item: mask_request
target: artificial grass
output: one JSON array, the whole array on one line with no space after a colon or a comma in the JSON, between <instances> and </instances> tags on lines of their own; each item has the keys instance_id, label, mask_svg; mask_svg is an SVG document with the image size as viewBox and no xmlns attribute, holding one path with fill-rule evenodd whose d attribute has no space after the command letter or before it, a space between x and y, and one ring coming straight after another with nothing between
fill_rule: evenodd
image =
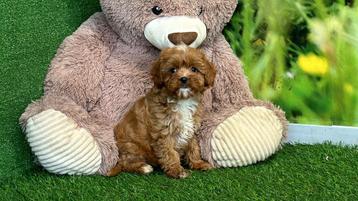
<instances>
[{"instance_id":1,"label":"artificial grass","mask_svg":"<svg viewBox=\"0 0 358 201\"><path fill-rule=\"evenodd\" d=\"M39 169L35 169L15 178L8 178L5 185L0 190L0 194L5 201L14 198L21 200L114 200L358 200L358 178L357 174L358 160L358 151L350 148L337 147L325 144L313 146L287 146L276 155L263 163L242 168L219 169L207 172L193 172L190 178L183 180L175 180L165 177L162 172L158 171L151 175L146 176L124 173L112 178L97 176L57 176L49 174Z\"/></svg>"},{"instance_id":2,"label":"artificial grass","mask_svg":"<svg viewBox=\"0 0 358 201\"><path fill-rule=\"evenodd\" d=\"M39 98L43 92L43 81L47 71L47 67L64 38L69 35L85 20L93 13L100 10L98 0L58 0L46 1L26 0L0 1L0 18L2 23L0 27L0 165L0 200L157 200L289 200L358 200L358 177L358 153L357 148L338 147L333 145L297 146L286 146L279 153L263 163L243 168L221 169L205 172L194 172L190 179L180 180L167 179L160 171L148 176L140 176L132 174L122 174L117 177L109 178L98 176L58 176L50 174L33 165L30 149L18 124L18 118L30 102Z\"/></svg>"}]
</instances>

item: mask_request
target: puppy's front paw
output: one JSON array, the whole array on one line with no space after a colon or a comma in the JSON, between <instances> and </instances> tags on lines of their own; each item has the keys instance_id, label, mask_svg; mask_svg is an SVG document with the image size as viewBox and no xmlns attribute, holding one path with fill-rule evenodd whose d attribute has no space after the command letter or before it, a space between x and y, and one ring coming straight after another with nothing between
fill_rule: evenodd
<instances>
[{"instance_id":1,"label":"puppy's front paw","mask_svg":"<svg viewBox=\"0 0 358 201\"><path fill-rule=\"evenodd\" d=\"M192 169L197 170L202 170L204 171L209 170L215 168L212 165L207 162L206 162L202 160L196 162L192 162L190 165L190 166Z\"/></svg>"},{"instance_id":2,"label":"puppy's front paw","mask_svg":"<svg viewBox=\"0 0 358 201\"><path fill-rule=\"evenodd\" d=\"M188 171L184 170L184 171L180 173L178 178L181 179L182 179L186 178L190 176L190 173Z\"/></svg>"},{"instance_id":3,"label":"puppy's front paw","mask_svg":"<svg viewBox=\"0 0 358 201\"><path fill-rule=\"evenodd\" d=\"M178 179L182 179L186 178L191 174L185 170L185 169L181 167L182 168L180 168L169 170L166 172L167 176Z\"/></svg>"}]
</instances>

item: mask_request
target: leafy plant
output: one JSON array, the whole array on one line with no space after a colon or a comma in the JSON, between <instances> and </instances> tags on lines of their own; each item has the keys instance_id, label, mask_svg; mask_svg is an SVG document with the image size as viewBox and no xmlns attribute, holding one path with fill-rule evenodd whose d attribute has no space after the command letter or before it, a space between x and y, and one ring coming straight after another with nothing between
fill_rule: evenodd
<instances>
[{"instance_id":1,"label":"leafy plant","mask_svg":"<svg viewBox=\"0 0 358 201\"><path fill-rule=\"evenodd\" d=\"M251 87L256 97L261 99L270 100L282 107L291 122L318 124L358 125L358 3L353 5L353 1L305 0L241 0L232 21L224 32L234 51L242 60L244 64L244 69L249 79Z\"/></svg>"}]
</instances>

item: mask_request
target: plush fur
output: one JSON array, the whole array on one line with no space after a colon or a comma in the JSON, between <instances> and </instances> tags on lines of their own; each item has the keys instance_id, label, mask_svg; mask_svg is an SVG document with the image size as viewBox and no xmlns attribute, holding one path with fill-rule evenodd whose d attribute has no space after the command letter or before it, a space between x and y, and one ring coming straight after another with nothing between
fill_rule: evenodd
<instances>
[{"instance_id":1,"label":"plush fur","mask_svg":"<svg viewBox=\"0 0 358 201\"><path fill-rule=\"evenodd\" d=\"M116 166L110 171L108 175L113 176L123 171L134 172L145 174L149 173L152 166L160 165L167 175L174 178L184 178L189 175L180 164L183 157L187 160L190 168L194 169L207 170L213 168L210 164L202 160L200 154L200 150L194 133L200 128L202 108L202 102L203 91L213 86L216 72L214 66L205 57L200 51L192 48L180 47L179 48L164 49L159 58L153 65L151 72L155 85L143 98L139 99L114 129L115 134L119 151L119 159Z\"/></svg>"},{"instance_id":2,"label":"plush fur","mask_svg":"<svg viewBox=\"0 0 358 201\"><path fill-rule=\"evenodd\" d=\"M203 99L203 107L206 112L202 126L198 134L203 158L216 165L212 159L210 139L213 132L221 123L244 107L262 106L275 112L283 127L282 136L286 136L287 122L283 112L270 103L256 100L249 89L247 80L243 72L241 63L232 51L221 32L224 26L230 19L237 4L236 0L205 0L194 1L180 0L170 1L166 0L160 1L149 0L145 1L133 0L129 1L121 0L100 0L104 12L94 14L80 26L78 30L64 40L50 66L45 82L45 94L41 99L30 104L19 120L21 124L26 129L27 120L37 114L50 108L60 111L75 121L78 125L91 133L99 146L102 157L102 164L98 173L105 175L118 162L118 150L112 128L127 112L138 98L146 94L153 85L148 64L152 63L159 55L159 51L146 40L143 33L145 25L152 20L164 16L186 15L199 17L207 26L207 38L200 47L210 60L217 68L217 73L215 85L212 89L205 91ZM159 6L164 10L160 17L151 11L154 6Z\"/></svg>"}]
</instances>

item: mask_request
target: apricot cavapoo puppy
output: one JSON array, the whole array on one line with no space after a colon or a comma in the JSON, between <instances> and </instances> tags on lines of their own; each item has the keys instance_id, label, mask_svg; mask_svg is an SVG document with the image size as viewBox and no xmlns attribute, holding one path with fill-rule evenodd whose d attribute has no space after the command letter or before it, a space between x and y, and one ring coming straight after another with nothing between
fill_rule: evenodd
<instances>
[{"instance_id":1,"label":"apricot cavapoo puppy","mask_svg":"<svg viewBox=\"0 0 358 201\"><path fill-rule=\"evenodd\" d=\"M186 178L189 174L181 165L181 159L185 159L191 169L206 170L213 168L210 164L202 160L197 140L195 134L196 130L200 127L200 117L203 110L201 102L204 91L213 86L215 78L216 72L214 65L208 61L203 53L199 50L183 46L173 47L162 51L159 58L153 65L151 71L152 78L154 82L154 86L146 96L139 99L115 128L114 130L119 150L119 159L117 165L107 173L110 177L116 175L120 172L134 172L143 174L147 174L153 171L152 166L160 166L169 177L178 178Z\"/></svg>"}]
</instances>

